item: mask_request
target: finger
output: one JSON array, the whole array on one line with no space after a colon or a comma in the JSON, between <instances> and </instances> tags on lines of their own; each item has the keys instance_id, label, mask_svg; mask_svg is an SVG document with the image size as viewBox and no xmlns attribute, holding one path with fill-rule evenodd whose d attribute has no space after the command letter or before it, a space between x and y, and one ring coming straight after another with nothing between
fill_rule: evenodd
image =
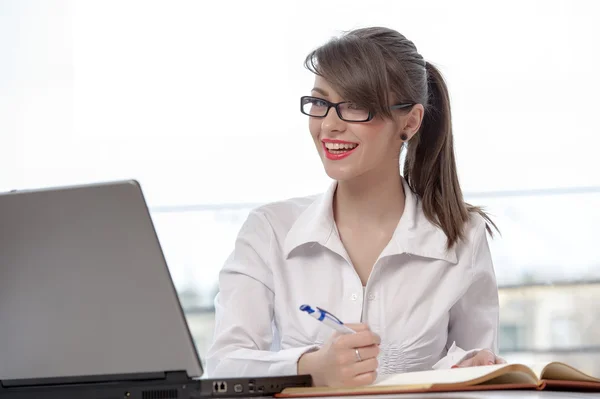
<instances>
[{"instance_id":1,"label":"finger","mask_svg":"<svg viewBox=\"0 0 600 399\"><path fill-rule=\"evenodd\" d=\"M367 324L361 323L351 323L347 324L343 324L347 327L351 329L357 333L366 331L370 331L369 327ZM342 337L350 334L346 334L338 332L333 332L330 338L330 339L335 340L336 340L340 337Z\"/></svg>"},{"instance_id":2,"label":"finger","mask_svg":"<svg viewBox=\"0 0 600 399\"><path fill-rule=\"evenodd\" d=\"M492 365L496 364L496 355L492 352L489 350L483 350L478 353L478 355L481 355L481 365Z\"/></svg>"},{"instance_id":3,"label":"finger","mask_svg":"<svg viewBox=\"0 0 600 399\"><path fill-rule=\"evenodd\" d=\"M456 367L473 367L474 357L471 358L467 359L457 364Z\"/></svg>"},{"instance_id":4,"label":"finger","mask_svg":"<svg viewBox=\"0 0 600 399\"><path fill-rule=\"evenodd\" d=\"M491 365L495 364L495 355L491 352L487 350L481 350L472 358L472 362L471 366L478 366Z\"/></svg>"},{"instance_id":5,"label":"finger","mask_svg":"<svg viewBox=\"0 0 600 399\"><path fill-rule=\"evenodd\" d=\"M496 359L496 364L507 364L507 362L504 358L497 356Z\"/></svg>"},{"instance_id":6,"label":"finger","mask_svg":"<svg viewBox=\"0 0 600 399\"><path fill-rule=\"evenodd\" d=\"M357 332L370 330L369 326L367 324L361 323L353 323L349 324L344 324L344 325Z\"/></svg>"},{"instance_id":7,"label":"finger","mask_svg":"<svg viewBox=\"0 0 600 399\"><path fill-rule=\"evenodd\" d=\"M373 345L379 345L380 341L380 337L376 334L370 331L362 331L355 334L347 334L341 335L336 338L335 343L339 348L356 348L365 347Z\"/></svg>"},{"instance_id":8,"label":"finger","mask_svg":"<svg viewBox=\"0 0 600 399\"><path fill-rule=\"evenodd\" d=\"M381 338L378 334L373 332L373 337L375 342L373 343L376 345L380 345L381 343Z\"/></svg>"},{"instance_id":9,"label":"finger","mask_svg":"<svg viewBox=\"0 0 600 399\"><path fill-rule=\"evenodd\" d=\"M363 361L372 358L377 358L380 352L380 349L378 345L372 345L367 347L355 348L358 350L360 357ZM356 355L353 350L354 355Z\"/></svg>"},{"instance_id":10,"label":"finger","mask_svg":"<svg viewBox=\"0 0 600 399\"><path fill-rule=\"evenodd\" d=\"M359 362L359 360L356 354L356 350L359 350L360 362L371 359L376 359L380 352L379 346L373 345L368 347L352 348L347 348L343 350L343 352L339 353L337 359L337 364L342 365L352 365L355 363Z\"/></svg>"},{"instance_id":11,"label":"finger","mask_svg":"<svg viewBox=\"0 0 600 399\"><path fill-rule=\"evenodd\" d=\"M354 375L358 375L371 372L376 371L379 364L377 359L375 358L369 358L371 359L364 360L360 362L356 362L356 363L352 365L352 372Z\"/></svg>"},{"instance_id":12,"label":"finger","mask_svg":"<svg viewBox=\"0 0 600 399\"><path fill-rule=\"evenodd\" d=\"M346 324L344 325L352 329L356 332L371 331L370 327L367 324L363 323L349 323L351 324ZM373 333L376 338L376 344L380 344L381 340L379 335L375 333Z\"/></svg>"},{"instance_id":13,"label":"finger","mask_svg":"<svg viewBox=\"0 0 600 399\"><path fill-rule=\"evenodd\" d=\"M376 381L377 376L377 372L375 371L371 371L371 372L360 374L353 378L350 383L351 386L362 386L371 384Z\"/></svg>"}]
</instances>

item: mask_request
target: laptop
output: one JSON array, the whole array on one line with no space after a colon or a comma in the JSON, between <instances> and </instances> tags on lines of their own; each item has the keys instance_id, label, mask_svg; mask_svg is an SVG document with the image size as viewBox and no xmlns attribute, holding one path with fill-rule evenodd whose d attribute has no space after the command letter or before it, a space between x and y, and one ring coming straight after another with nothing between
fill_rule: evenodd
<instances>
[{"instance_id":1,"label":"laptop","mask_svg":"<svg viewBox=\"0 0 600 399\"><path fill-rule=\"evenodd\" d=\"M311 386L311 376L292 376L218 379L202 379L203 369L157 236L139 183L132 180L78 186L0 193L0 398L31 398L174 399L273 395L288 387Z\"/></svg>"}]
</instances>

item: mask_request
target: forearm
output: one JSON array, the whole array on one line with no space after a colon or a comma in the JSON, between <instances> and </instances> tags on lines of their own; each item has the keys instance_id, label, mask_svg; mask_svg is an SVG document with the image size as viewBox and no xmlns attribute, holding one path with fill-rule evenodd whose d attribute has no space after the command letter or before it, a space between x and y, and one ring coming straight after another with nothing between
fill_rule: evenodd
<instances>
[{"instance_id":1,"label":"forearm","mask_svg":"<svg viewBox=\"0 0 600 399\"><path fill-rule=\"evenodd\" d=\"M228 348L212 352L207 359L208 374L211 378L220 377L261 376L294 375L299 374L311 374L300 367L299 359L304 358L303 364L306 360L307 353L315 349L311 346L306 346L275 351L267 351L241 348L232 350Z\"/></svg>"}]
</instances>

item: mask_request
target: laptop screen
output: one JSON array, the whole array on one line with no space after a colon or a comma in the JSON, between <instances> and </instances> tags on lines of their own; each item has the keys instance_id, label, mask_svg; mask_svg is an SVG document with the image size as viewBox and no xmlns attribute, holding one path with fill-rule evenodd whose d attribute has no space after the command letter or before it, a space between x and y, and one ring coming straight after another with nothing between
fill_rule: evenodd
<instances>
[{"instance_id":1,"label":"laptop screen","mask_svg":"<svg viewBox=\"0 0 600 399\"><path fill-rule=\"evenodd\" d=\"M202 368L140 188L135 181L0 194L0 380L175 371L186 371L191 378L201 376Z\"/></svg>"}]
</instances>

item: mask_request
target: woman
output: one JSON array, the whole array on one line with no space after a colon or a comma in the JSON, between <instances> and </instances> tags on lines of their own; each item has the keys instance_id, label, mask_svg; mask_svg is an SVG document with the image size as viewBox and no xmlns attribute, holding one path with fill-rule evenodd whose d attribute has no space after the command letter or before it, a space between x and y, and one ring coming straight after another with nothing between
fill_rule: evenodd
<instances>
[{"instance_id":1,"label":"woman","mask_svg":"<svg viewBox=\"0 0 600 399\"><path fill-rule=\"evenodd\" d=\"M455 165L448 90L439 72L418 53L413 43L397 32L383 27L354 30L330 41L307 56L305 66L315 74L315 84L310 96L301 97L301 111L309 117L309 129L327 173L335 181L324 195L269 204L252 211L240 231L233 252L221 271L216 306L215 341L208 354L208 375L213 376L312 374L315 385L352 386L372 383L377 375L430 369L493 364L503 362L496 354L499 304L494 272L486 237L494 223L479 209L464 203ZM342 335L298 310L304 302L328 310L358 333ZM399 168L401 152L405 153L403 177Z\"/></svg>"}]
</instances>

